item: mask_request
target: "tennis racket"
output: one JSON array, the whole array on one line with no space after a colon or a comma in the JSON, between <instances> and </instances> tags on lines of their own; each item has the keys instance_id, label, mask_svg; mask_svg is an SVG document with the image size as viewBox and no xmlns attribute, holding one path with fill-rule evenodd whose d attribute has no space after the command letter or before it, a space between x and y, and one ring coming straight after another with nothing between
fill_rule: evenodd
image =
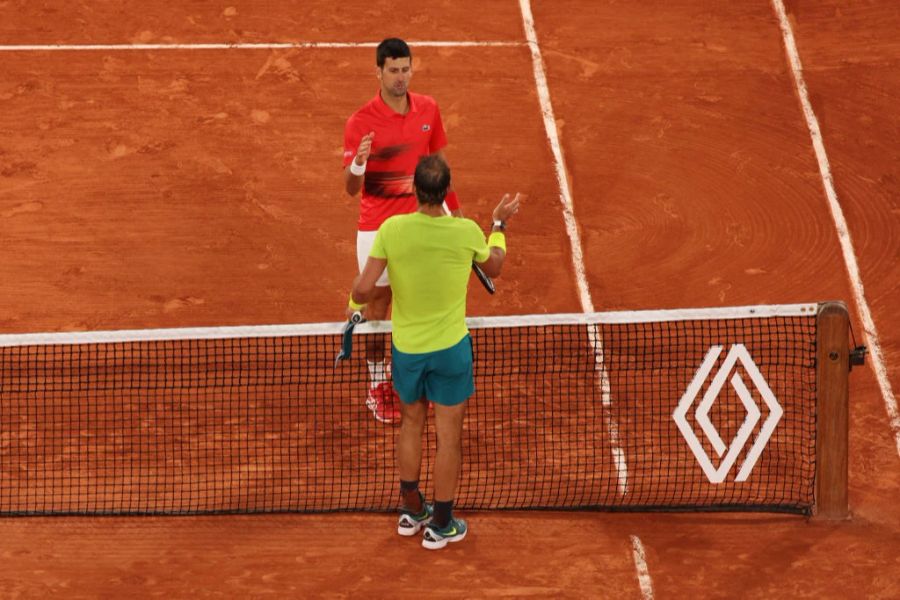
<instances>
[{"instance_id":1,"label":"tennis racket","mask_svg":"<svg viewBox=\"0 0 900 600\"><path fill-rule=\"evenodd\" d=\"M495 294L495 286L491 278L483 272L483 271L474 261L472 264L472 269L477 277L489 294Z\"/></svg>"},{"instance_id":2,"label":"tennis racket","mask_svg":"<svg viewBox=\"0 0 900 600\"><path fill-rule=\"evenodd\" d=\"M337 368L341 361L350 358L352 354L352 336L355 326L364 320L361 313L357 311L351 317L341 330L342 337L341 348L336 357L334 368Z\"/></svg>"}]
</instances>

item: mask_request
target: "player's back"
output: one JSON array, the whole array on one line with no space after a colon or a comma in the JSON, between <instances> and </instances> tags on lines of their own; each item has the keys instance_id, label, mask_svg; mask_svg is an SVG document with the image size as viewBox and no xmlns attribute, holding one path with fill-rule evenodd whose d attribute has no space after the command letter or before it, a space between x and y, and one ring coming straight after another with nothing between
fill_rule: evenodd
<instances>
[{"instance_id":1,"label":"player's back","mask_svg":"<svg viewBox=\"0 0 900 600\"><path fill-rule=\"evenodd\" d=\"M486 261L489 252L482 231L474 221L446 216L434 217L419 212L392 217L383 224L379 234L382 252L387 260L393 295L393 340L399 350L412 353L436 351L455 345L467 332L465 321L467 288L473 260Z\"/></svg>"}]
</instances>

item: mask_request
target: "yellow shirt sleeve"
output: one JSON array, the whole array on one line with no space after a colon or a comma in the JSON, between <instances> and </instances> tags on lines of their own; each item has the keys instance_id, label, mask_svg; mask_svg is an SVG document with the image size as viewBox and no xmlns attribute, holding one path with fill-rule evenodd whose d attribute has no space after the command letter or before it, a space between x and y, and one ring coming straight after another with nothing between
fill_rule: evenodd
<instances>
[{"instance_id":1,"label":"yellow shirt sleeve","mask_svg":"<svg viewBox=\"0 0 900 600\"><path fill-rule=\"evenodd\" d=\"M472 231L472 239L474 254L474 258L475 262L483 263L490 258L490 249L485 238L484 234L479 226L473 221L469 221L473 224Z\"/></svg>"}]
</instances>

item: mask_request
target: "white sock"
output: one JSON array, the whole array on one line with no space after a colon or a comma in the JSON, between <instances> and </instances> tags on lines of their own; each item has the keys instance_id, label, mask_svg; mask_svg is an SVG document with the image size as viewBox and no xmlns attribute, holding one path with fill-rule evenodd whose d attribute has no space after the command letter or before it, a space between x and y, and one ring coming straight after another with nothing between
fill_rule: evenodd
<instances>
[{"instance_id":1,"label":"white sock","mask_svg":"<svg viewBox=\"0 0 900 600\"><path fill-rule=\"evenodd\" d=\"M367 360L367 364L371 383L373 387L388 380L390 376L390 363L386 361L375 361Z\"/></svg>"}]
</instances>

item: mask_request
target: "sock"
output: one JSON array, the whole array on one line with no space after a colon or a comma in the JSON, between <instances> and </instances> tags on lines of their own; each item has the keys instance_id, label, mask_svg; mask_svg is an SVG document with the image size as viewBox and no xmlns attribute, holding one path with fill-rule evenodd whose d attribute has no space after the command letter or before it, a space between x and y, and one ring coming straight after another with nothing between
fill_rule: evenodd
<instances>
[{"instance_id":1,"label":"sock","mask_svg":"<svg viewBox=\"0 0 900 600\"><path fill-rule=\"evenodd\" d=\"M449 523L452 517L453 500L448 501L435 501L434 508L433 522L440 528L446 527Z\"/></svg>"},{"instance_id":2,"label":"sock","mask_svg":"<svg viewBox=\"0 0 900 600\"><path fill-rule=\"evenodd\" d=\"M387 381L390 375L390 363L383 361L373 361L367 360L367 364L368 368L371 386L374 387L383 382Z\"/></svg>"},{"instance_id":3,"label":"sock","mask_svg":"<svg viewBox=\"0 0 900 600\"><path fill-rule=\"evenodd\" d=\"M418 487L419 481L408 481L400 480L400 492L404 508L414 513L419 513L423 509L421 496Z\"/></svg>"}]
</instances>

